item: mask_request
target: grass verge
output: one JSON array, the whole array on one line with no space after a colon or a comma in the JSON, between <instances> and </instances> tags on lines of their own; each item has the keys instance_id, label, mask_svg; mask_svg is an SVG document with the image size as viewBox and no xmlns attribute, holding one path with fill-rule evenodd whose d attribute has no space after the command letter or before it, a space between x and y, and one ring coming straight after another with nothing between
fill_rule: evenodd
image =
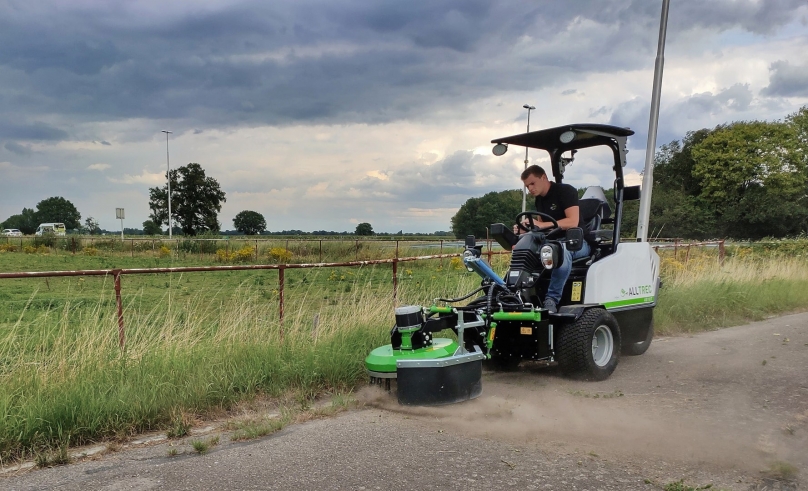
<instances>
[{"instance_id":1,"label":"grass verge","mask_svg":"<svg viewBox=\"0 0 808 491\"><path fill-rule=\"evenodd\" d=\"M805 260L794 258L783 258L747 259L734 257L728 259L722 267L715 260L700 264L697 259L689 268L673 272L663 279L664 283L654 315L656 332L665 335L690 333L742 324L747 322L761 320L774 315L798 311L808 308L808 264Z\"/></svg>"},{"instance_id":2,"label":"grass verge","mask_svg":"<svg viewBox=\"0 0 808 491\"><path fill-rule=\"evenodd\" d=\"M95 288L75 282L59 299L37 303L39 294L31 294L19 309L0 323L0 463L32 457L48 466L59 462L57 449L104 440L113 440L144 431L161 430L177 438L186 434L193 418L228 409L259 396L278 397L297 394L299 409L311 415L310 403L318 393L348 392L365 381L363 359L372 348L387 343L392 315L388 269L337 271L289 273L286 320L281 326L274 295L260 274L204 275L200 280L215 296L201 295L185 277L149 277L125 302L127 344L124 353L118 347L117 326L109 284ZM684 261L663 255L663 289L655 312L657 333L668 334L685 333L731 325L808 307L808 263L802 258L732 255L720 266L715 257L692 254ZM415 264L400 266L399 303L429 304L437 296L460 296L478 285L478 278L453 269L447 260L445 269ZM236 430L240 438L253 438L276 431L285 423L256 420ZM19 283L12 283L2 294L16 298ZM506 257L495 257L495 270L507 269ZM209 285L214 277L223 279L221 285ZM316 409L326 415L330 408Z\"/></svg>"}]
</instances>

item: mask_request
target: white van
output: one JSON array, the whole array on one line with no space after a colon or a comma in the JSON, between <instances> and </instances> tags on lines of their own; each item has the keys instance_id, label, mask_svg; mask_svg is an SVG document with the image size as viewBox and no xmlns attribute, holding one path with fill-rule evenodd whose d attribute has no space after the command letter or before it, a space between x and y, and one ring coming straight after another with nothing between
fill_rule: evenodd
<instances>
[{"instance_id":1,"label":"white van","mask_svg":"<svg viewBox=\"0 0 808 491\"><path fill-rule=\"evenodd\" d=\"M57 236L66 236L66 226L62 223L41 223L36 230L35 235L40 236L47 233L53 234Z\"/></svg>"}]
</instances>

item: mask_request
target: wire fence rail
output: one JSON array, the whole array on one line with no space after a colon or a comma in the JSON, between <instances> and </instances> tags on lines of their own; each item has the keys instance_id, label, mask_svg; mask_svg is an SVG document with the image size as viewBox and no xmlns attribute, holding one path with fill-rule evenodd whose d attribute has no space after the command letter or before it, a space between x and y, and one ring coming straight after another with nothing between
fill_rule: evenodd
<instances>
[{"instance_id":1,"label":"wire fence rail","mask_svg":"<svg viewBox=\"0 0 808 491\"><path fill-rule=\"evenodd\" d=\"M462 247L463 241L454 239L404 238L347 238L343 237L310 239L306 238L262 238L239 236L216 238L182 238L171 239L158 237L124 238L117 237L73 236L24 236L20 237L0 236L0 249L28 252L43 248L53 253L82 254L94 255L100 251L130 254L132 258L138 255L160 255L165 253L193 255L198 255L200 259L206 256L225 258L238 251L243 254L246 248L252 251L252 260L257 261L274 252L274 248L293 253L299 257L317 258L317 262L323 262L323 256L333 256L336 249L340 256L353 256L355 260L359 260L363 250L369 248L374 248L378 256L379 250L403 247L416 248L438 248L442 254L444 247L453 248Z\"/></svg>"},{"instance_id":2,"label":"wire fence rail","mask_svg":"<svg viewBox=\"0 0 808 491\"><path fill-rule=\"evenodd\" d=\"M279 319L281 323L281 337L283 333L285 274L286 269L300 269L346 267L358 267L371 265L392 264L393 299L396 300L398 288L398 264L404 262L440 259L458 257L460 253L443 254L405 257L397 257L390 259L384 259L321 263L281 264L252 264L221 266L197 266L175 267L141 268L119 268L88 270L44 271L32 272L12 272L0 273L0 280L4 279L97 276L112 276L116 300L119 343L121 350L125 348L126 338L125 334L122 295L122 277L128 275L135 275L165 273L213 272L228 271L263 270L278 270L278 287ZM489 258L494 254L502 252L494 252L489 249L488 254Z\"/></svg>"}]
</instances>

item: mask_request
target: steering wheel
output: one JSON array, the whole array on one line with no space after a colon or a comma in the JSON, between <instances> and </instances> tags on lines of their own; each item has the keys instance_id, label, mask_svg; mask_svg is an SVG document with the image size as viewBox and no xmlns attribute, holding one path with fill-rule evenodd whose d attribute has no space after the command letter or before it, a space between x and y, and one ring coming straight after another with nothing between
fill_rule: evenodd
<instances>
[{"instance_id":1,"label":"steering wheel","mask_svg":"<svg viewBox=\"0 0 808 491\"><path fill-rule=\"evenodd\" d=\"M517 215L515 219L518 228L527 232L538 231L542 231L548 234L560 229L560 227L555 219L545 213L534 211L525 211ZM533 216L538 216L552 223L552 227L540 229L535 224L533 220ZM527 217L529 222L529 228L525 227L521 222L521 217Z\"/></svg>"}]
</instances>

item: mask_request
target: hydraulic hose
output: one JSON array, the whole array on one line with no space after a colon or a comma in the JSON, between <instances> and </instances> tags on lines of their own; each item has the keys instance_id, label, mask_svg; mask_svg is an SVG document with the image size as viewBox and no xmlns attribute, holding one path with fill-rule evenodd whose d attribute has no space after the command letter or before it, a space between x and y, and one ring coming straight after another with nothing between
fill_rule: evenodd
<instances>
[{"instance_id":1,"label":"hydraulic hose","mask_svg":"<svg viewBox=\"0 0 808 491\"><path fill-rule=\"evenodd\" d=\"M462 297L451 299L438 298L437 300L442 302L449 303L453 303L461 301L469 298L484 289L485 288L481 286L468 294Z\"/></svg>"}]
</instances>

